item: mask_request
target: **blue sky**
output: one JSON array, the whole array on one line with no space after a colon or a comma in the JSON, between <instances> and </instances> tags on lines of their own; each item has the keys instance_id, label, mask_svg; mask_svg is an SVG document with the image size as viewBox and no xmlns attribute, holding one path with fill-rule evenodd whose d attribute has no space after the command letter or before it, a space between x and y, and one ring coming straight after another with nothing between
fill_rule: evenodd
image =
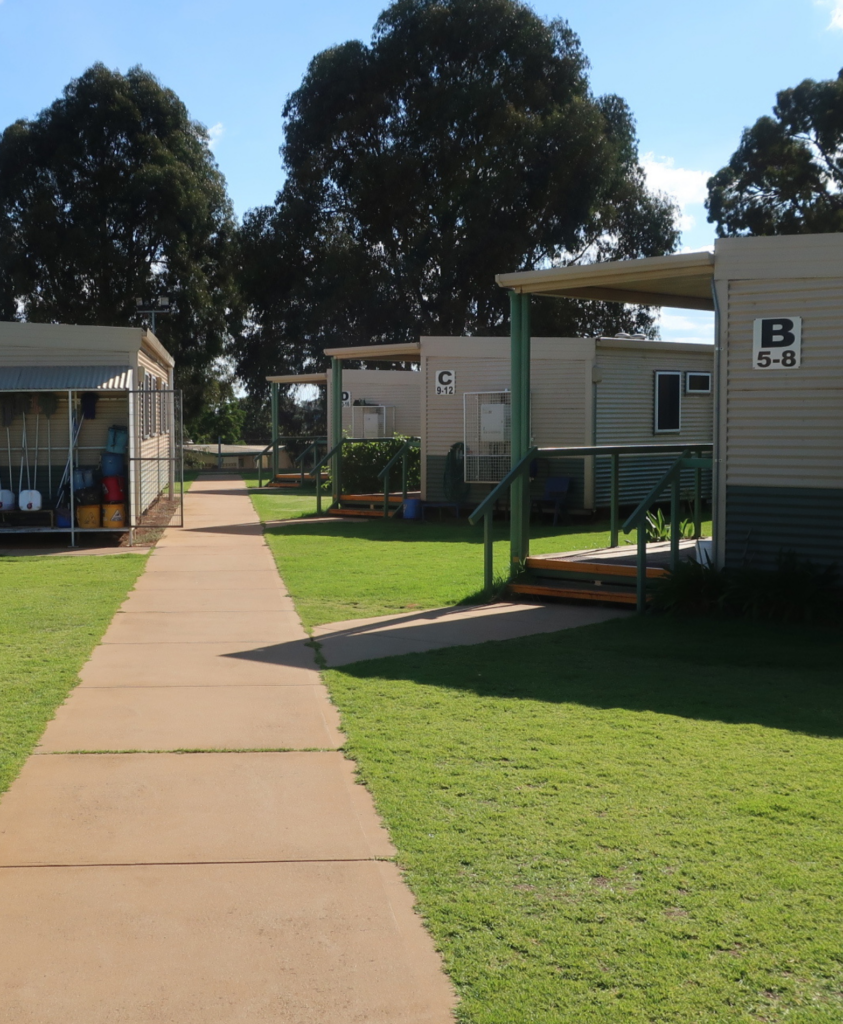
<instances>
[{"instance_id":1,"label":"blue sky","mask_svg":"<svg viewBox=\"0 0 843 1024\"><path fill-rule=\"evenodd\" d=\"M352 37L367 40L385 0L295 0L0 0L0 127L33 116L59 96L63 86L97 60L122 71L139 62L180 95L193 116L211 129L216 157L226 178L237 213L272 201L282 179L278 148L281 138L281 109L287 95L296 88L313 54ZM832 78L843 65L843 0L710 0L706 5L644 0L537 0L531 5L543 17L565 17L579 35L591 63L591 83L596 94L614 92L626 99L637 119L641 153L652 185L673 193L682 204L685 248L711 245L714 236L702 205L706 177L724 164L735 149L742 129L771 109L777 91L807 78ZM685 317L667 311L663 321L663 337L709 335L706 315Z\"/></svg>"}]
</instances>

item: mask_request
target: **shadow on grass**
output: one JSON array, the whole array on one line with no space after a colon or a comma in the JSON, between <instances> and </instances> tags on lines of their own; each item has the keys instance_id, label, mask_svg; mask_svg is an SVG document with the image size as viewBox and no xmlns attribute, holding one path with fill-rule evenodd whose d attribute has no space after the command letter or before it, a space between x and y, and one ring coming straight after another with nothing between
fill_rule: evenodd
<instances>
[{"instance_id":1,"label":"shadow on grass","mask_svg":"<svg viewBox=\"0 0 843 1024\"><path fill-rule=\"evenodd\" d=\"M628 619L520 639L354 663L335 670L353 678L409 680L423 687L443 687L484 698L578 704L601 709L615 708L736 724L748 723L825 737L843 737L843 637L839 631L748 622L639 616Z\"/></svg>"},{"instance_id":2,"label":"shadow on grass","mask_svg":"<svg viewBox=\"0 0 843 1024\"><path fill-rule=\"evenodd\" d=\"M447 523L395 520L371 517L361 521L347 520L348 529L343 536L357 536L355 530L360 529L359 540L386 542L483 544L483 526L472 527L465 518ZM601 537L608 532L608 525L604 523L556 527L534 524L531 528L531 539L535 541L551 537L564 538L568 536ZM317 514L300 516L296 521L296 536L322 537L336 534L331 523L319 521ZM496 541L504 541L509 539L509 523L501 519L493 525L493 536ZM267 535L283 536L285 527L272 526L265 522ZM311 518L317 521L309 523Z\"/></svg>"}]
</instances>

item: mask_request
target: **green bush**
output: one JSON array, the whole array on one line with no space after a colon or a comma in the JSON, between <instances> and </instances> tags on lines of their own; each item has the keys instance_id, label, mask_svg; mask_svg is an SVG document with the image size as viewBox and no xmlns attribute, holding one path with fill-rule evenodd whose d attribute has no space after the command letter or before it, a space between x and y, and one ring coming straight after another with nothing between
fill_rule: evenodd
<instances>
[{"instance_id":1,"label":"green bush","mask_svg":"<svg viewBox=\"0 0 843 1024\"><path fill-rule=\"evenodd\" d=\"M403 437L396 437L346 444L342 450L342 488L344 493L364 493L383 492L383 480L378 478L378 474L401 447L407 439ZM420 486L420 452L417 447L410 450L408 454L408 489L417 490ZM401 459L391 469L389 482L391 491L398 491L401 486Z\"/></svg>"},{"instance_id":2,"label":"green bush","mask_svg":"<svg viewBox=\"0 0 843 1024\"><path fill-rule=\"evenodd\" d=\"M680 563L674 572L654 582L652 607L658 611L704 614L719 612L723 615L793 622L839 622L843 613L843 593L835 565L821 568L790 553L780 555L777 569L770 571L748 568L721 570L692 561Z\"/></svg>"}]
</instances>

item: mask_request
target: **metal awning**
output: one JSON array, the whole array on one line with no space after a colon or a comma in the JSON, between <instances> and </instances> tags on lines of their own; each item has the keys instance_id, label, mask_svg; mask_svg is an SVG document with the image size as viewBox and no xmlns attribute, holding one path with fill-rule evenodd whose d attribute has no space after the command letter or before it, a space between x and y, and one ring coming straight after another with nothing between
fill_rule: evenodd
<instances>
[{"instance_id":1,"label":"metal awning","mask_svg":"<svg viewBox=\"0 0 843 1024\"><path fill-rule=\"evenodd\" d=\"M325 355L342 360L351 359L357 360L386 361L418 361L420 357L420 343L408 343L356 346L325 349Z\"/></svg>"},{"instance_id":2,"label":"metal awning","mask_svg":"<svg viewBox=\"0 0 843 1024\"><path fill-rule=\"evenodd\" d=\"M713 311L711 288L714 271L714 253L703 252L569 266L542 270L496 275L498 286L523 294L598 300Z\"/></svg>"},{"instance_id":3,"label":"metal awning","mask_svg":"<svg viewBox=\"0 0 843 1024\"><path fill-rule=\"evenodd\" d=\"M0 366L0 391L86 391L101 390L128 391L132 389L133 372L130 366Z\"/></svg>"}]
</instances>

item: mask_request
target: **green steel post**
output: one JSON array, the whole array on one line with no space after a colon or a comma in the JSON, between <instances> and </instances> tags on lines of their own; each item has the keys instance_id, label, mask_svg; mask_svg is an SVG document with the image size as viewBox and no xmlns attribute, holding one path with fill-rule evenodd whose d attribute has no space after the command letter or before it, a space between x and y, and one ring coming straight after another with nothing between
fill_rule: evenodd
<instances>
[{"instance_id":1,"label":"green steel post","mask_svg":"<svg viewBox=\"0 0 843 1024\"><path fill-rule=\"evenodd\" d=\"M273 482L277 476L279 468L278 447L278 415L279 411L278 390L278 383L271 383L271 405L272 427L272 443L273 449L272 466Z\"/></svg>"},{"instance_id":2,"label":"green steel post","mask_svg":"<svg viewBox=\"0 0 843 1024\"><path fill-rule=\"evenodd\" d=\"M522 335L521 352L521 377L522 399L521 449L519 459L525 455L532 445L531 426L531 336L530 295L524 293L521 297L521 331ZM525 563L530 551L530 520L531 504L529 470L522 473L522 509L521 560Z\"/></svg>"},{"instance_id":3,"label":"green steel post","mask_svg":"<svg viewBox=\"0 0 843 1024\"><path fill-rule=\"evenodd\" d=\"M408 477L408 459L409 451L405 451L402 456L402 500L407 501L408 487L407 481Z\"/></svg>"},{"instance_id":4,"label":"green steel post","mask_svg":"<svg viewBox=\"0 0 843 1024\"><path fill-rule=\"evenodd\" d=\"M618 546L619 538L619 527L618 523L619 513L619 454L614 452L611 456L611 487L610 530L611 534L610 541L610 546L614 548Z\"/></svg>"},{"instance_id":5,"label":"green steel post","mask_svg":"<svg viewBox=\"0 0 843 1024\"><path fill-rule=\"evenodd\" d=\"M670 571L675 572L678 561L680 534L680 499L681 471L677 468L671 486L670 531Z\"/></svg>"},{"instance_id":6,"label":"green steel post","mask_svg":"<svg viewBox=\"0 0 843 1024\"><path fill-rule=\"evenodd\" d=\"M383 517L388 519L389 493L389 479L391 470L387 469L384 478L383 505Z\"/></svg>"},{"instance_id":7,"label":"green steel post","mask_svg":"<svg viewBox=\"0 0 843 1024\"><path fill-rule=\"evenodd\" d=\"M521 460L523 443L522 436L522 402L523 398L521 349L523 336L522 327L522 309L521 296L517 293L510 291L511 332L511 469ZM510 570L513 574L522 566L522 554L523 532L522 522L523 504L523 477L519 476L512 482L510 489Z\"/></svg>"},{"instance_id":8,"label":"green steel post","mask_svg":"<svg viewBox=\"0 0 843 1024\"><path fill-rule=\"evenodd\" d=\"M636 587L636 604L637 610L640 614L646 610L646 582L647 578L646 551L646 521L642 518L637 527L637 564Z\"/></svg>"},{"instance_id":9,"label":"green steel post","mask_svg":"<svg viewBox=\"0 0 843 1024\"><path fill-rule=\"evenodd\" d=\"M484 519L484 590L487 598L491 598L493 591L493 545L492 514L491 511L485 514Z\"/></svg>"},{"instance_id":10,"label":"green steel post","mask_svg":"<svg viewBox=\"0 0 843 1024\"><path fill-rule=\"evenodd\" d=\"M342 361L334 356L332 362L331 392L332 412L332 435L330 443L332 448L340 444L342 437ZM340 447L333 456L332 473L332 499L335 504L339 502L341 494L341 456L342 450Z\"/></svg>"},{"instance_id":11,"label":"green steel post","mask_svg":"<svg viewBox=\"0 0 843 1024\"><path fill-rule=\"evenodd\" d=\"M694 503L694 535L695 539L701 537L702 495L702 470L698 466L695 470ZM702 457L702 452L697 452L698 457Z\"/></svg>"}]
</instances>

